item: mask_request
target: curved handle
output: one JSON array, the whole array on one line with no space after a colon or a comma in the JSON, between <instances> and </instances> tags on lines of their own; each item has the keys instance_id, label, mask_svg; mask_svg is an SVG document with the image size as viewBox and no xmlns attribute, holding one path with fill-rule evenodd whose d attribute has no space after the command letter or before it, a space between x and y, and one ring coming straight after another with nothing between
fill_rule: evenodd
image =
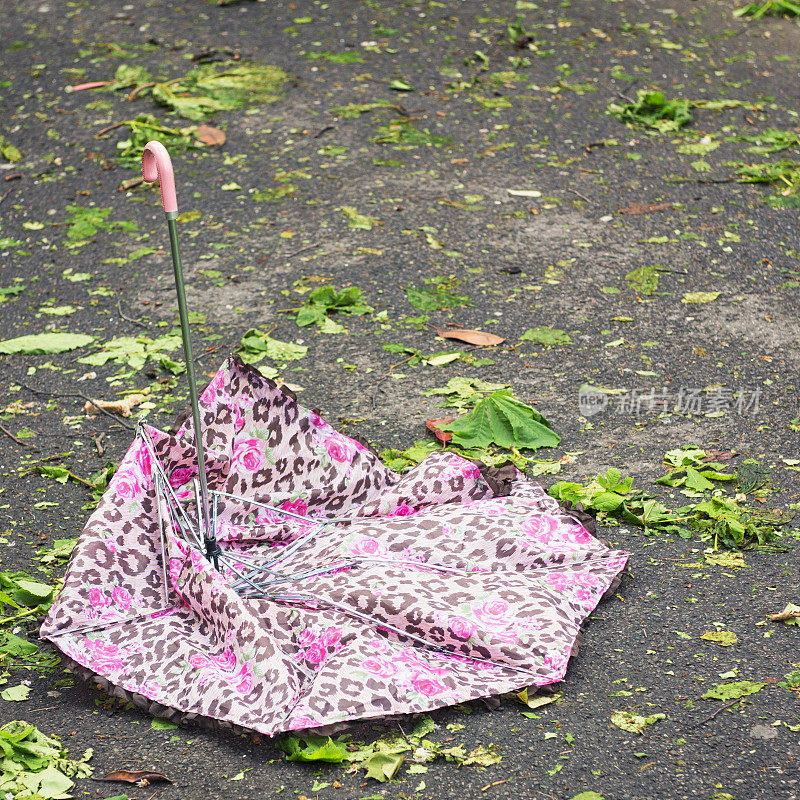
<instances>
[{"instance_id":1,"label":"curved handle","mask_svg":"<svg viewBox=\"0 0 800 800\"><path fill-rule=\"evenodd\" d=\"M169 154L163 144L154 140L147 143L143 149L142 164L142 173L144 181L150 183L160 180L160 186L163 210L167 213L178 211L173 167Z\"/></svg>"}]
</instances>

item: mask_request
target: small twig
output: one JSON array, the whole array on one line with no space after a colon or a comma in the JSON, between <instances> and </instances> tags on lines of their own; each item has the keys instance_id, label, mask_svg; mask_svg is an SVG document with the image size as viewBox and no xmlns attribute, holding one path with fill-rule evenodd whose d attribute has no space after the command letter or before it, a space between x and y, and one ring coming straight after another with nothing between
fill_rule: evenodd
<instances>
[{"instance_id":1,"label":"small twig","mask_svg":"<svg viewBox=\"0 0 800 800\"><path fill-rule=\"evenodd\" d=\"M138 93L146 88L152 87L156 85L155 82L151 82L140 85L136 87L128 94L127 99L129 101L133 101Z\"/></svg>"},{"instance_id":2,"label":"small twig","mask_svg":"<svg viewBox=\"0 0 800 800\"><path fill-rule=\"evenodd\" d=\"M127 191L145 182L142 176L137 178L130 179L128 180L122 181L118 187L118 191Z\"/></svg>"},{"instance_id":3,"label":"small twig","mask_svg":"<svg viewBox=\"0 0 800 800\"><path fill-rule=\"evenodd\" d=\"M94 138L99 138L111 131L117 128L124 126L128 121L123 121L109 126L97 132L94 136Z\"/></svg>"},{"instance_id":4,"label":"small twig","mask_svg":"<svg viewBox=\"0 0 800 800\"><path fill-rule=\"evenodd\" d=\"M576 190L571 188L567 187L567 190L573 193L582 199L586 202L592 202L587 197Z\"/></svg>"},{"instance_id":5,"label":"small twig","mask_svg":"<svg viewBox=\"0 0 800 800\"><path fill-rule=\"evenodd\" d=\"M315 134L313 138L319 138L323 135L329 131L337 129L335 125L327 125L322 128Z\"/></svg>"},{"instance_id":6,"label":"small twig","mask_svg":"<svg viewBox=\"0 0 800 800\"><path fill-rule=\"evenodd\" d=\"M403 738L408 744L413 746L412 742L409 740L402 727L398 722L398 728Z\"/></svg>"},{"instance_id":7,"label":"small twig","mask_svg":"<svg viewBox=\"0 0 800 800\"><path fill-rule=\"evenodd\" d=\"M105 453L105 449L102 442L104 435L103 433L98 433L92 437L97 451L98 457L102 457Z\"/></svg>"},{"instance_id":8,"label":"small twig","mask_svg":"<svg viewBox=\"0 0 800 800\"><path fill-rule=\"evenodd\" d=\"M3 194L0 198L0 204L12 193L13 189L13 187L12 187L7 190Z\"/></svg>"},{"instance_id":9,"label":"small twig","mask_svg":"<svg viewBox=\"0 0 800 800\"><path fill-rule=\"evenodd\" d=\"M686 730L691 730L701 726L712 720L722 712L730 708L740 702L742 698L735 698L719 708L712 714L708 717L690 726Z\"/></svg>"},{"instance_id":10,"label":"small twig","mask_svg":"<svg viewBox=\"0 0 800 800\"><path fill-rule=\"evenodd\" d=\"M34 445L26 442L19 439L4 426L0 423L0 431L8 437L20 445L24 447L34 447L34 449L40 449Z\"/></svg>"},{"instance_id":11,"label":"small twig","mask_svg":"<svg viewBox=\"0 0 800 800\"><path fill-rule=\"evenodd\" d=\"M285 258L290 258L301 253L322 246L318 243L316 244L312 244L286 254L281 254L280 257Z\"/></svg>"},{"instance_id":12,"label":"small twig","mask_svg":"<svg viewBox=\"0 0 800 800\"><path fill-rule=\"evenodd\" d=\"M130 430L134 430L135 426L129 424L119 417L111 413L97 404L94 400L82 392L70 393L53 392L37 389L26 384L21 381L17 380L16 383L35 394L59 397L79 397L98 409L102 413Z\"/></svg>"},{"instance_id":13,"label":"small twig","mask_svg":"<svg viewBox=\"0 0 800 800\"><path fill-rule=\"evenodd\" d=\"M500 780L490 783L480 789L481 792L484 792L493 787L501 785L511 781L522 779L531 779L537 776L530 775L528 776L516 776L509 778ZM539 794L543 794L543 796L547 797L549 796L539 792Z\"/></svg>"},{"instance_id":14,"label":"small twig","mask_svg":"<svg viewBox=\"0 0 800 800\"><path fill-rule=\"evenodd\" d=\"M120 316L123 320L134 324L146 329L147 325L139 320L128 317L122 312L121 305L121 300L118 301L116 306Z\"/></svg>"}]
</instances>

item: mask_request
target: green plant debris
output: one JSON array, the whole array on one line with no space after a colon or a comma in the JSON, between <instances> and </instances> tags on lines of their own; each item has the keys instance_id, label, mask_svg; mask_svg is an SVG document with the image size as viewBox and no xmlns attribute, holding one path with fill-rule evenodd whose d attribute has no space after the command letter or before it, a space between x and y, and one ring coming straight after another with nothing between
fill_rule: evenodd
<instances>
[{"instance_id":1,"label":"green plant debris","mask_svg":"<svg viewBox=\"0 0 800 800\"><path fill-rule=\"evenodd\" d=\"M711 550L704 553L704 559L707 564L718 566L724 569L735 569L747 567L743 554L737 551L731 552L718 552Z\"/></svg>"},{"instance_id":2,"label":"green plant debris","mask_svg":"<svg viewBox=\"0 0 800 800\"><path fill-rule=\"evenodd\" d=\"M20 282L11 286L0 288L0 304L7 302L11 299L15 298L23 292L28 287Z\"/></svg>"},{"instance_id":3,"label":"green plant debris","mask_svg":"<svg viewBox=\"0 0 800 800\"><path fill-rule=\"evenodd\" d=\"M694 447L673 449L665 454L664 461L669 469L669 474L654 481L658 484L674 487L684 487L691 492L690 496L714 489L715 485L710 481L730 481L736 479L736 474L724 471L728 468L724 463L711 461L712 456L702 449Z\"/></svg>"},{"instance_id":4,"label":"green plant debris","mask_svg":"<svg viewBox=\"0 0 800 800\"><path fill-rule=\"evenodd\" d=\"M709 292L688 292L683 294L681 302L684 304L706 304L714 301L721 295L721 291L711 291Z\"/></svg>"},{"instance_id":5,"label":"green plant debris","mask_svg":"<svg viewBox=\"0 0 800 800\"><path fill-rule=\"evenodd\" d=\"M441 447L439 443L431 440L421 440L404 449L390 448L385 449L379 454L382 461L393 471L400 472L417 465L425 458L432 453L440 451Z\"/></svg>"},{"instance_id":6,"label":"green plant debris","mask_svg":"<svg viewBox=\"0 0 800 800\"><path fill-rule=\"evenodd\" d=\"M722 496L715 496L694 506L691 523L693 528L699 532L702 540L712 542L715 549L722 546L728 549L742 549L770 543L776 540L780 535L774 526L775 520L761 515L757 509L745 509L736 500Z\"/></svg>"},{"instance_id":7,"label":"green plant debris","mask_svg":"<svg viewBox=\"0 0 800 800\"><path fill-rule=\"evenodd\" d=\"M0 766L0 792L4 797L25 798L32 800L56 800L71 797L69 793L74 785L73 778L86 778L92 774L92 768L88 763L94 752L90 749L86 750L81 760L69 759L66 751L58 740L46 735L29 723L21 721L12 721L0 727L0 746L4 756Z\"/></svg>"},{"instance_id":8,"label":"green plant debris","mask_svg":"<svg viewBox=\"0 0 800 800\"><path fill-rule=\"evenodd\" d=\"M677 131L692 121L689 101L684 99L667 100L665 96L661 91L653 90L638 90L636 102L621 104L612 103L608 107L608 113L622 122L629 124L637 124L654 128L662 132Z\"/></svg>"},{"instance_id":9,"label":"green plant debris","mask_svg":"<svg viewBox=\"0 0 800 800\"><path fill-rule=\"evenodd\" d=\"M796 3L791 0L765 0L765 2L759 3L749 3L733 11L733 16L747 18L755 20L767 16L777 16L796 17L800 16L800 4Z\"/></svg>"},{"instance_id":10,"label":"green plant debris","mask_svg":"<svg viewBox=\"0 0 800 800\"><path fill-rule=\"evenodd\" d=\"M755 493L763 489L769 481L771 474L771 470L754 459L744 459L741 464L738 471L738 488L741 493L746 494L750 494Z\"/></svg>"},{"instance_id":11,"label":"green plant debris","mask_svg":"<svg viewBox=\"0 0 800 800\"><path fill-rule=\"evenodd\" d=\"M612 712L611 718L611 722L618 727L626 731L633 733L643 734L647 725L652 725L661 720L666 719L666 715L662 713L658 713L644 717L630 712L617 710Z\"/></svg>"},{"instance_id":12,"label":"green plant debris","mask_svg":"<svg viewBox=\"0 0 800 800\"><path fill-rule=\"evenodd\" d=\"M15 686L6 688L0 692L0 698L9 702L21 702L27 700L32 689L26 684L20 684Z\"/></svg>"},{"instance_id":13,"label":"green plant debris","mask_svg":"<svg viewBox=\"0 0 800 800\"><path fill-rule=\"evenodd\" d=\"M173 374L182 374L185 370L185 365L170 358L167 354L173 352L183 345L179 333L170 333L153 339L145 335L134 337L119 337L106 342L101 350L79 359L80 363L98 366L111 362L137 371L142 369L150 359Z\"/></svg>"},{"instance_id":14,"label":"green plant debris","mask_svg":"<svg viewBox=\"0 0 800 800\"><path fill-rule=\"evenodd\" d=\"M38 462L29 465L20 470L20 475L24 476L32 473L39 474L52 479L62 485L70 481L82 485L90 490L92 499L90 503L83 508L93 508L97 503L107 487L117 468L116 463L110 462L97 471L87 480L65 466L51 463Z\"/></svg>"},{"instance_id":15,"label":"green plant debris","mask_svg":"<svg viewBox=\"0 0 800 800\"><path fill-rule=\"evenodd\" d=\"M93 342L95 337L84 334L58 333L43 333L23 336L8 340L0 341L0 354L25 354L29 355L62 353L84 347Z\"/></svg>"},{"instance_id":16,"label":"green plant debris","mask_svg":"<svg viewBox=\"0 0 800 800\"><path fill-rule=\"evenodd\" d=\"M298 326L303 327L316 324L323 333L342 333L347 330L328 316L331 314L345 314L362 316L372 312L374 308L365 303L361 289L357 287L350 287L337 292L333 286L323 286L311 291L305 304L296 312L295 319Z\"/></svg>"},{"instance_id":17,"label":"green plant debris","mask_svg":"<svg viewBox=\"0 0 800 800\"><path fill-rule=\"evenodd\" d=\"M571 798L570 800L606 800L603 796L596 792L592 791L585 791Z\"/></svg>"},{"instance_id":18,"label":"green plant debris","mask_svg":"<svg viewBox=\"0 0 800 800\"><path fill-rule=\"evenodd\" d=\"M795 692L800 692L800 670L794 670L783 676L785 680L778 683L777 685L781 688Z\"/></svg>"},{"instance_id":19,"label":"green plant debris","mask_svg":"<svg viewBox=\"0 0 800 800\"><path fill-rule=\"evenodd\" d=\"M21 151L10 142L7 138L0 134L0 154L6 161L13 162L21 161L23 157Z\"/></svg>"},{"instance_id":20,"label":"green plant debris","mask_svg":"<svg viewBox=\"0 0 800 800\"><path fill-rule=\"evenodd\" d=\"M775 207L788 208L800 208L800 162L783 159L776 162L757 164L737 164L738 181L745 183L753 183L774 184L780 189L776 194L767 198L767 203Z\"/></svg>"},{"instance_id":21,"label":"green plant debris","mask_svg":"<svg viewBox=\"0 0 800 800\"><path fill-rule=\"evenodd\" d=\"M739 643L738 637L734 632L726 631L707 631L700 636L700 639L710 641L722 646L726 647L735 645Z\"/></svg>"},{"instance_id":22,"label":"green plant debris","mask_svg":"<svg viewBox=\"0 0 800 800\"><path fill-rule=\"evenodd\" d=\"M446 279L427 279L428 286L422 287L406 287L404 291L408 302L415 308L422 311L431 311L457 307L471 306L473 301L467 296L453 291L459 284L458 280Z\"/></svg>"},{"instance_id":23,"label":"green plant debris","mask_svg":"<svg viewBox=\"0 0 800 800\"><path fill-rule=\"evenodd\" d=\"M379 100L374 102L362 103L350 103L345 105L334 107L329 109L329 113L341 118L348 119L352 119L379 108L389 107L393 106L393 102L386 100Z\"/></svg>"},{"instance_id":24,"label":"green plant debris","mask_svg":"<svg viewBox=\"0 0 800 800\"><path fill-rule=\"evenodd\" d=\"M265 357L269 358L275 362L284 365L289 362L301 359L305 356L308 350L308 346L273 339L268 333L257 329L251 329L242 336L240 354L245 363L258 363Z\"/></svg>"},{"instance_id":25,"label":"green plant debris","mask_svg":"<svg viewBox=\"0 0 800 800\"><path fill-rule=\"evenodd\" d=\"M316 52L308 52L303 54L304 57L312 60L323 59L335 63L343 64L360 63L365 63L365 60L357 52L349 51L338 53L331 51L318 51Z\"/></svg>"},{"instance_id":26,"label":"green plant debris","mask_svg":"<svg viewBox=\"0 0 800 800\"><path fill-rule=\"evenodd\" d=\"M124 121L121 126L128 129L128 138L117 142L118 160L121 165L133 169L141 169L141 164L144 146L151 140L156 140L164 144L173 155L191 149L200 149L205 146L195 138L197 126L177 127L171 127L163 124L155 116L148 114L142 114L133 119Z\"/></svg>"},{"instance_id":27,"label":"green plant debris","mask_svg":"<svg viewBox=\"0 0 800 800\"><path fill-rule=\"evenodd\" d=\"M761 155L782 151L800 145L800 135L797 131L769 128L759 133L747 135L742 135L734 138L739 140L754 143L752 147L746 148L746 152Z\"/></svg>"},{"instance_id":28,"label":"green plant debris","mask_svg":"<svg viewBox=\"0 0 800 800\"><path fill-rule=\"evenodd\" d=\"M625 278L631 288L633 288L637 293L648 296L653 295L658 287L659 279L657 268L653 265L647 265L638 268L626 274Z\"/></svg>"},{"instance_id":29,"label":"green plant debris","mask_svg":"<svg viewBox=\"0 0 800 800\"><path fill-rule=\"evenodd\" d=\"M88 207L73 205L66 205L67 216L67 248L72 249L83 247L95 237L100 230L110 231L115 230L120 230L128 232L135 232L138 226L135 222L121 221L107 221L112 209L93 206ZM91 275L87 273L76 273L69 267L62 275L73 282L90 279ZM79 275L87 275L79 279Z\"/></svg>"},{"instance_id":30,"label":"green plant debris","mask_svg":"<svg viewBox=\"0 0 800 800\"><path fill-rule=\"evenodd\" d=\"M729 683L716 684L709 690L702 695L702 699L707 700L719 700L725 702L737 699L759 692L765 687L765 683L754 682L745 680Z\"/></svg>"},{"instance_id":31,"label":"green plant debris","mask_svg":"<svg viewBox=\"0 0 800 800\"><path fill-rule=\"evenodd\" d=\"M508 384L488 382L478 378L459 377L450 378L444 387L433 388L423 391L424 396L444 396L445 400L438 405L442 407L452 407L462 410L472 406L486 395L500 390L509 388Z\"/></svg>"},{"instance_id":32,"label":"green plant debris","mask_svg":"<svg viewBox=\"0 0 800 800\"><path fill-rule=\"evenodd\" d=\"M392 145L396 150L410 150L421 146L426 147L439 147L448 146L453 143L452 137L434 134L427 128L419 130L410 118L400 118L377 127L377 135L371 140L376 143Z\"/></svg>"},{"instance_id":33,"label":"green plant debris","mask_svg":"<svg viewBox=\"0 0 800 800\"><path fill-rule=\"evenodd\" d=\"M340 210L346 218L348 222L348 226L353 229L370 230L377 225L383 224L378 218L360 214L354 206L340 206L338 210Z\"/></svg>"},{"instance_id":34,"label":"green plant debris","mask_svg":"<svg viewBox=\"0 0 800 800\"><path fill-rule=\"evenodd\" d=\"M528 449L535 450L542 447L556 447L561 439L552 429L549 422L535 409L513 397L511 390L501 389L477 401L472 411L450 423L443 423L438 426L441 430L452 433L452 443L467 448L485 448L492 445L507 449Z\"/></svg>"},{"instance_id":35,"label":"green plant debris","mask_svg":"<svg viewBox=\"0 0 800 800\"><path fill-rule=\"evenodd\" d=\"M183 76L172 80L157 82L150 86L151 80L146 71L133 69L119 78L117 82L124 82L124 89L134 85L139 91L135 93L141 97L149 92L155 101L167 107L181 117L195 121L201 121L211 115L248 106L272 103L279 99L290 76L279 67L248 62L237 62L230 64L203 64L190 70Z\"/></svg>"},{"instance_id":36,"label":"green plant debris","mask_svg":"<svg viewBox=\"0 0 800 800\"><path fill-rule=\"evenodd\" d=\"M464 353L459 351L443 352L434 353L429 355L423 355L420 350L397 343L385 343L382 348L388 352L399 354L407 356L401 363L410 366L417 366L421 364L433 366L443 366L459 360L466 361L470 358L470 354ZM490 360L484 360L490 363L495 363Z\"/></svg>"},{"instance_id":37,"label":"green plant debris","mask_svg":"<svg viewBox=\"0 0 800 800\"><path fill-rule=\"evenodd\" d=\"M521 341L529 341L549 347L564 345L571 345L572 341L569 335L565 331L547 326L540 326L535 328L530 328L523 333L520 338Z\"/></svg>"},{"instance_id":38,"label":"green plant debris","mask_svg":"<svg viewBox=\"0 0 800 800\"><path fill-rule=\"evenodd\" d=\"M671 511L656 499L642 491L633 489L633 478L623 478L617 468L611 468L604 474L600 474L586 485L569 482L559 482L550 487L549 493L557 499L581 504L584 509L598 512L598 519L605 520L609 517L643 528L647 534L661 533L676 534L684 538L699 534L701 540L713 543L714 548L746 549L775 541L780 535L776 527L779 523L774 518L756 510L743 508L733 499L720 494L693 506L687 506Z\"/></svg>"},{"instance_id":39,"label":"green plant debris","mask_svg":"<svg viewBox=\"0 0 800 800\"><path fill-rule=\"evenodd\" d=\"M404 763L410 763L409 774L420 774L426 771L424 765L440 758L457 763L461 766L476 765L486 767L499 763L502 758L493 745L476 747L469 752L464 745L446 746L429 738L435 727L430 716L424 715L416 724L411 732L406 735L386 735L370 743L352 741L351 737L344 735L335 739L310 733L299 734L289 733L276 746L287 755L287 761L323 761L339 764L350 771L363 769L367 777L382 783L396 776Z\"/></svg>"},{"instance_id":40,"label":"green plant debris","mask_svg":"<svg viewBox=\"0 0 800 800\"><path fill-rule=\"evenodd\" d=\"M77 538L69 538L67 539L55 539L51 548L43 548L38 551L37 559L43 566L50 566L69 559L78 540Z\"/></svg>"}]
</instances>

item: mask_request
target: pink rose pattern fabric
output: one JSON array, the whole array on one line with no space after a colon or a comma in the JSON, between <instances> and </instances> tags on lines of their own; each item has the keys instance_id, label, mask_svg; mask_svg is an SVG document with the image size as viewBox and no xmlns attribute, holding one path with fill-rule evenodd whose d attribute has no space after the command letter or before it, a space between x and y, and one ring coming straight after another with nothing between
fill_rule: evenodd
<instances>
[{"instance_id":1,"label":"pink rose pattern fabric","mask_svg":"<svg viewBox=\"0 0 800 800\"><path fill-rule=\"evenodd\" d=\"M174 436L147 427L154 453L141 436L134 441L75 548L62 591L40 632L73 660L122 692L152 702L152 708L205 718L269 734L391 714L412 713L562 679L580 627L625 566L629 554L606 548L533 482L518 473L508 496L496 497L475 464L446 452L434 454L403 476L391 472L363 445L341 434L254 369L232 357L220 370L201 396L209 487L243 497L218 502L219 536L225 550L272 559L299 536L309 539L280 566L296 576L325 567L327 571L283 583L281 599L246 599L231 589L231 575L221 574L181 537L166 504L155 495L154 458L189 516L196 519L191 481L197 473L190 420ZM257 499L300 516L289 518L252 504ZM316 518L345 518L320 530ZM165 525L164 545L158 519Z\"/></svg>"}]
</instances>

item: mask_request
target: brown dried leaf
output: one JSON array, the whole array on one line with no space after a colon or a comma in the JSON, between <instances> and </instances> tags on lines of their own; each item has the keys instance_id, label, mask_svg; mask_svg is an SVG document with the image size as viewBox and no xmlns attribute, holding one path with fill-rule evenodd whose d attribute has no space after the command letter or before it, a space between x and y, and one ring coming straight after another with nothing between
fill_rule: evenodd
<instances>
[{"instance_id":1,"label":"brown dried leaf","mask_svg":"<svg viewBox=\"0 0 800 800\"><path fill-rule=\"evenodd\" d=\"M728 460L739 454L739 451L724 451L706 450L706 457L702 460L711 461L717 461Z\"/></svg>"},{"instance_id":2,"label":"brown dried leaf","mask_svg":"<svg viewBox=\"0 0 800 800\"><path fill-rule=\"evenodd\" d=\"M435 434L438 439L444 443L446 443L452 439L452 433L441 430L438 426L442 424L446 424L452 422L456 417L447 417L445 418L441 418L426 420L426 427Z\"/></svg>"},{"instance_id":3,"label":"brown dried leaf","mask_svg":"<svg viewBox=\"0 0 800 800\"><path fill-rule=\"evenodd\" d=\"M506 339L497 335L477 330L458 328L446 328L444 329L436 328L436 333L443 338L454 339L478 346L491 346L498 345L505 341Z\"/></svg>"},{"instance_id":4,"label":"brown dried leaf","mask_svg":"<svg viewBox=\"0 0 800 800\"><path fill-rule=\"evenodd\" d=\"M170 779L161 773L148 770L139 770L135 771L125 770L116 770L106 774L101 778L95 778L96 781L109 782L122 782L134 784L138 784L143 786L152 783L160 782L173 783Z\"/></svg>"},{"instance_id":5,"label":"brown dried leaf","mask_svg":"<svg viewBox=\"0 0 800 800\"><path fill-rule=\"evenodd\" d=\"M670 202L649 203L635 202L631 202L627 207L620 209L618 213L630 215L641 215L664 210L670 209L674 207L674 203Z\"/></svg>"},{"instance_id":6,"label":"brown dried leaf","mask_svg":"<svg viewBox=\"0 0 800 800\"><path fill-rule=\"evenodd\" d=\"M204 144L212 146L221 146L225 144L226 140L226 134L221 129L205 125L199 125L195 133L197 140Z\"/></svg>"},{"instance_id":7,"label":"brown dried leaf","mask_svg":"<svg viewBox=\"0 0 800 800\"><path fill-rule=\"evenodd\" d=\"M144 402L148 399L146 394L134 394L126 396L124 399L113 401L93 400L92 403L87 402L84 406L83 413L89 415L96 415L98 412L98 407L113 414L119 415L123 417L130 417L132 409Z\"/></svg>"},{"instance_id":8,"label":"brown dried leaf","mask_svg":"<svg viewBox=\"0 0 800 800\"><path fill-rule=\"evenodd\" d=\"M800 616L800 606L789 603L781 612L772 613L768 614L770 620L775 621L797 620Z\"/></svg>"}]
</instances>

